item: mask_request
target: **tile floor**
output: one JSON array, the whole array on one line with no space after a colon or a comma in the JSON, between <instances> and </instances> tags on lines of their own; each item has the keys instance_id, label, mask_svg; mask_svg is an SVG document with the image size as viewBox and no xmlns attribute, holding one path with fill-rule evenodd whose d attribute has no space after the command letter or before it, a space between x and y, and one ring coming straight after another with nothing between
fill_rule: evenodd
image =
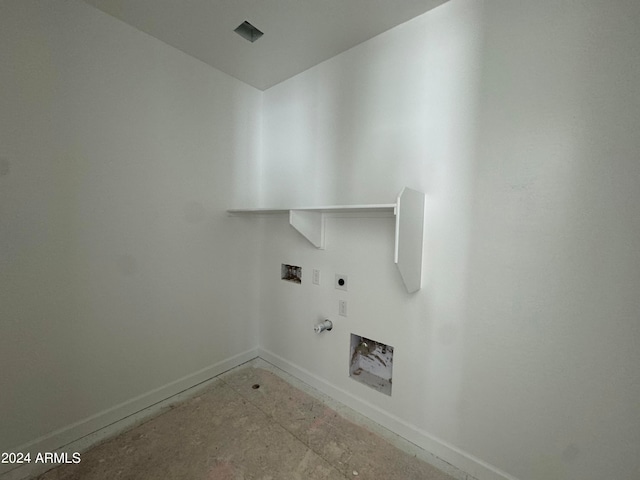
<instances>
[{"instance_id":1,"label":"tile floor","mask_svg":"<svg viewBox=\"0 0 640 480\"><path fill-rule=\"evenodd\" d=\"M414 456L399 449L375 433L341 416L321 401L295 387L279 376L254 364L235 369L219 377L194 397L176 405L146 422L83 453L81 463L74 465L64 465L39 476L39 480L187 479L218 480L270 480L289 479L312 480L376 479L391 480L454 480L450 476Z\"/></svg>"}]
</instances>

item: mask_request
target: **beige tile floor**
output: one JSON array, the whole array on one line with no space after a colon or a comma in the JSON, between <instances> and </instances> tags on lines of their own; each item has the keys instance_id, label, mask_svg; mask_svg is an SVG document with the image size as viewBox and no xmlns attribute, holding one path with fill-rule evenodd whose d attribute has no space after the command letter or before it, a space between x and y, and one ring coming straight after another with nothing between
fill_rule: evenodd
<instances>
[{"instance_id":1,"label":"beige tile floor","mask_svg":"<svg viewBox=\"0 0 640 480\"><path fill-rule=\"evenodd\" d=\"M184 479L221 480L270 480L289 479L312 480L376 479L393 480L453 480L453 478L413 455L399 449L372 431L341 416L321 401L297 388L269 370L250 365L230 372L220 377L194 397L176 405L164 413L83 453L81 464L61 466L40 476L40 480Z\"/></svg>"}]
</instances>

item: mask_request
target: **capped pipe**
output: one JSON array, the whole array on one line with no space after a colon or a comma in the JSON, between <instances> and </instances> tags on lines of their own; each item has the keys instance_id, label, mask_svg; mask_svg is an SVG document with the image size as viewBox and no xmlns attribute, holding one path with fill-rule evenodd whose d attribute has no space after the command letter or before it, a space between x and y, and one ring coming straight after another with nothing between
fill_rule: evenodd
<instances>
[{"instance_id":1,"label":"capped pipe","mask_svg":"<svg viewBox=\"0 0 640 480\"><path fill-rule=\"evenodd\" d=\"M314 332L318 334L324 331L328 331L332 330L333 325L331 321L327 319L322 322L315 325L314 328Z\"/></svg>"}]
</instances>

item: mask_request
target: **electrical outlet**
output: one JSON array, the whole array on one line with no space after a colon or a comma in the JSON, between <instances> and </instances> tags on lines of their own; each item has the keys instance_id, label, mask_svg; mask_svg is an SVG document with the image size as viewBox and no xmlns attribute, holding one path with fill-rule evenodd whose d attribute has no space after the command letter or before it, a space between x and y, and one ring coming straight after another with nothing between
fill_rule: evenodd
<instances>
[{"instance_id":1,"label":"electrical outlet","mask_svg":"<svg viewBox=\"0 0 640 480\"><path fill-rule=\"evenodd\" d=\"M346 317L347 317L347 301L345 300L339 300L339 315Z\"/></svg>"},{"instance_id":2,"label":"electrical outlet","mask_svg":"<svg viewBox=\"0 0 640 480\"><path fill-rule=\"evenodd\" d=\"M320 285L320 271L317 269L313 269L312 282L312 283L316 285Z\"/></svg>"},{"instance_id":3,"label":"electrical outlet","mask_svg":"<svg viewBox=\"0 0 640 480\"><path fill-rule=\"evenodd\" d=\"M336 289L340 289L346 291L348 290L347 285L347 276L343 274L336 274L335 279L335 287Z\"/></svg>"}]
</instances>

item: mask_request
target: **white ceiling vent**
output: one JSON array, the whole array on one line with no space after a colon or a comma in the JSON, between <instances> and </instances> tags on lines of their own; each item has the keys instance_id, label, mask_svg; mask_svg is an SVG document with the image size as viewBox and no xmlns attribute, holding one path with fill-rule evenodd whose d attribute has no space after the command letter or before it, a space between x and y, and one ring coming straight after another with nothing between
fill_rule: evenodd
<instances>
[{"instance_id":1,"label":"white ceiling vent","mask_svg":"<svg viewBox=\"0 0 640 480\"><path fill-rule=\"evenodd\" d=\"M264 33L245 20L242 24L237 27L234 31L241 36L252 43L259 39Z\"/></svg>"}]
</instances>

